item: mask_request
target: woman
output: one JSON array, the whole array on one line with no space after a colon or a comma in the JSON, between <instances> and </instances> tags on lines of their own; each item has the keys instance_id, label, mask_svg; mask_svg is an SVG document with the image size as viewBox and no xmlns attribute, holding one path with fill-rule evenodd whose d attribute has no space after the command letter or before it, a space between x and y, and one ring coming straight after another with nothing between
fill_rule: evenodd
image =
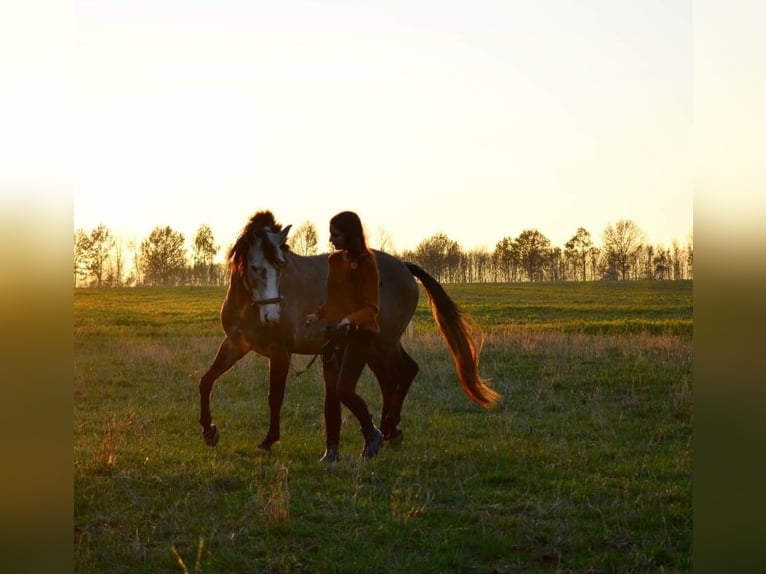
<instances>
[{"instance_id":1,"label":"woman","mask_svg":"<svg viewBox=\"0 0 766 574\"><path fill-rule=\"evenodd\" d=\"M329 265L326 302L306 318L306 324L310 325L320 319L326 320L328 324L323 362L325 389L324 411L327 439L326 450L321 460L329 463L338 460L341 422L341 402L351 411L360 423L365 442L360 456L367 459L376 456L383 442L383 434L374 424L366 403L356 392L356 385L367 360L375 337L380 331L378 321L379 297L379 276L375 256L367 247L361 222L356 212L344 211L330 219L330 240L336 250L328 258Z\"/></svg>"}]
</instances>

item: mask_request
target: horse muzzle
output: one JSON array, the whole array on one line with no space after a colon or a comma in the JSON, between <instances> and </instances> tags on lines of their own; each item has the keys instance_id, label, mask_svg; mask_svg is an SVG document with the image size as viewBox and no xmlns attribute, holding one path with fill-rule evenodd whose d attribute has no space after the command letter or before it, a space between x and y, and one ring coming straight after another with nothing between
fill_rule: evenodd
<instances>
[{"instance_id":1,"label":"horse muzzle","mask_svg":"<svg viewBox=\"0 0 766 574\"><path fill-rule=\"evenodd\" d=\"M259 318L261 323L266 326L272 326L277 325L280 321L281 307L278 301L271 303L267 303L258 305Z\"/></svg>"}]
</instances>

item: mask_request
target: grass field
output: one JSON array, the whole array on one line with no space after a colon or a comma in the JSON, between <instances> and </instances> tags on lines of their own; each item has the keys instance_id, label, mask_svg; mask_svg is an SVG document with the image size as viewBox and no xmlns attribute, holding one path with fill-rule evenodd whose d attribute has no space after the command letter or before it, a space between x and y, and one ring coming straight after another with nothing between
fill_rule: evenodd
<instances>
[{"instance_id":1,"label":"grass field","mask_svg":"<svg viewBox=\"0 0 766 574\"><path fill-rule=\"evenodd\" d=\"M317 365L300 377L289 377L282 422L282 440L269 454L256 449L268 427L266 360L251 353L216 383L211 410L222 436L216 448L204 445L198 424L197 381L211 362L222 336L217 314L225 293L223 288L76 290L74 296L74 382L75 570L80 573L430 572L690 572L692 548L692 282L563 283L559 284L447 285L447 290L487 333L480 370L505 397L497 407L487 412L471 403L460 390L448 351L436 331L424 295L415 317L413 337L404 343L421 367L402 414L403 445L384 448L374 461L360 462L361 433L344 408L343 461L328 468L318 462L324 447L321 370ZM380 413L380 392L366 371L358 387L374 412ZM302 369L311 357L295 356L292 366Z\"/></svg>"}]
</instances>

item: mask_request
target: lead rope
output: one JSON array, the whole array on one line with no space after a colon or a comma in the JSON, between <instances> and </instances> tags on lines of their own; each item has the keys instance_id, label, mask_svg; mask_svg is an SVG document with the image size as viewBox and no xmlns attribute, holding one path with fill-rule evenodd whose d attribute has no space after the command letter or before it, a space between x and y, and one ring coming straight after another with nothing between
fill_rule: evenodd
<instances>
[{"instance_id":1,"label":"lead rope","mask_svg":"<svg viewBox=\"0 0 766 574\"><path fill-rule=\"evenodd\" d=\"M320 355L322 355L325 350L330 343L327 339L323 344L319 352L320 353L315 354L314 356L305 368L299 371L291 367L292 373L296 378L301 376L309 370Z\"/></svg>"},{"instance_id":2,"label":"lead rope","mask_svg":"<svg viewBox=\"0 0 766 574\"><path fill-rule=\"evenodd\" d=\"M305 368L299 371L298 371L291 366L291 370L294 377L297 378L307 372L312 366L319 356L320 356L321 352L314 356ZM324 345L323 348L324 350Z\"/></svg>"}]
</instances>

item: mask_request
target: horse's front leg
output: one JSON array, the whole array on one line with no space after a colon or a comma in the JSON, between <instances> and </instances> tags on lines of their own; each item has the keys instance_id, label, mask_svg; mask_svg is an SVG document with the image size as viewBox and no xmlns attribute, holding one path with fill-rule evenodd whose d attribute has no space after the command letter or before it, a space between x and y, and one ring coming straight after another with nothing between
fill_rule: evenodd
<instances>
[{"instance_id":1,"label":"horse's front leg","mask_svg":"<svg viewBox=\"0 0 766 574\"><path fill-rule=\"evenodd\" d=\"M248 352L248 348L235 344L228 336L221 344L211 366L201 379L199 383L200 409L200 417L199 422L202 427L205 442L210 446L214 446L218 443L219 435L217 428L212 422L210 410L210 397L215 381L226 372L241 358Z\"/></svg>"},{"instance_id":2,"label":"horse's front leg","mask_svg":"<svg viewBox=\"0 0 766 574\"><path fill-rule=\"evenodd\" d=\"M268 433L263 441L259 444L259 448L269 451L272 445L280 440L280 414L285 392L286 381L289 369L290 357L290 353L283 349L272 349L270 354L269 369L269 391L268 398L270 413L270 421Z\"/></svg>"}]
</instances>

